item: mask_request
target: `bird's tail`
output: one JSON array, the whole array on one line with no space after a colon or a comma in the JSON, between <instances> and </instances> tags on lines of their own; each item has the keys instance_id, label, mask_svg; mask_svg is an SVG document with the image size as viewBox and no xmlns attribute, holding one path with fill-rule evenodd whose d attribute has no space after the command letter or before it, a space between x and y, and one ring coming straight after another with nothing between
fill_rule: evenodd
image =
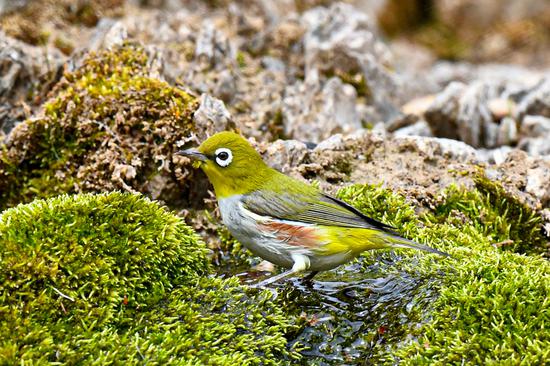
<instances>
[{"instance_id":1,"label":"bird's tail","mask_svg":"<svg viewBox=\"0 0 550 366\"><path fill-rule=\"evenodd\" d=\"M420 250L445 256L450 256L449 254L430 247L402 237L399 234L388 229L384 230L375 229L353 228L338 228L338 230L331 229L327 230L323 238L328 243L322 247L323 253L332 254L350 251L354 253L358 254L366 250L393 248L410 248Z\"/></svg>"},{"instance_id":2,"label":"bird's tail","mask_svg":"<svg viewBox=\"0 0 550 366\"><path fill-rule=\"evenodd\" d=\"M414 241L401 237L397 235L389 234L386 233L381 235L385 236L382 238L388 245L388 247L397 248L409 248L437 254L448 257L451 257L448 253L438 250L423 244L418 243Z\"/></svg>"}]
</instances>

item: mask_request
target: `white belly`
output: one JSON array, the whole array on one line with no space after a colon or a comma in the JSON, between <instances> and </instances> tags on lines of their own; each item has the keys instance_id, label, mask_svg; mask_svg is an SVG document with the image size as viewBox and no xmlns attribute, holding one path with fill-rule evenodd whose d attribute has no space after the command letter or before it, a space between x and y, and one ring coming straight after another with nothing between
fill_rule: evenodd
<instances>
[{"instance_id":1,"label":"white belly","mask_svg":"<svg viewBox=\"0 0 550 366\"><path fill-rule=\"evenodd\" d=\"M223 223L235 238L256 255L261 257L277 265L287 268L292 267L293 263L291 256L292 251L297 249L278 241L272 233L258 230L258 222L266 222L268 218L257 215L245 209L240 201L240 195L236 195L229 198L225 198L218 201Z\"/></svg>"},{"instance_id":2,"label":"white belly","mask_svg":"<svg viewBox=\"0 0 550 366\"><path fill-rule=\"evenodd\" d=\"M258 215L246 209L240 201L241 195L236 195L229 198L225 198L218 201L223 223L229 230L233 236L254 254L275 264L287 268L292 268L294 261L291 255L304 255L308 257L311 271L319 271L328 270L333 268L354 258L350 253L344 253L326 256L315 253L310 249L294 245L290 245L283 241L277 239L275 233L268 232L259 229L258 223L273 221L274 218Z\"/></svg>"}]
</instances>

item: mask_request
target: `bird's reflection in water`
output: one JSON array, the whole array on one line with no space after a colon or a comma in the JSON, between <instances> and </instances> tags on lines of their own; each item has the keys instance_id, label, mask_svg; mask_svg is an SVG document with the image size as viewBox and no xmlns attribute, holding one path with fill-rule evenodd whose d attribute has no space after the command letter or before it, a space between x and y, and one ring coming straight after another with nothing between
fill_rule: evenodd
<instances>
[{"instance_id":1,"label":"bird's reflection in water","mask_svg":"<svg viewBox=\"0 0 550 366\"><path fill-rule=\"evenodd\" d=\"M352 365L377 364L383 361L393 361L379 359L380 351L396 343L412 339L411 330L419 326L425 321L431 305L437 297L438 285L442 279L423 277L413 271L400 271L400 257L392 253L384 253L374 260L362 260L338 269L320 274L311 282L305 282L298 276L271 284L266 288L271 290L274 297L284 305L286 313L298 315L302 326L300 331L290 335L290 347L297 342L305 348L302 352L304 356L302 364L337 365ZM262 279L250 273L241 273L244 283L255 283Z\"/></svg>"}]
</instances>

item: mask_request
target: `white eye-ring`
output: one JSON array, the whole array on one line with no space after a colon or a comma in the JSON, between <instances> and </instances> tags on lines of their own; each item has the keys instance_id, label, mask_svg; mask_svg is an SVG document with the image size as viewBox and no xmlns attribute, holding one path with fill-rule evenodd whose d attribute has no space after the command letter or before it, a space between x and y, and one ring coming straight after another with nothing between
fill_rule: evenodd
<instances>
[{"instance_id":1,"label":"white eye-ring","mask_svg":"<svg viewBox=\"0 0 550 366\"><path fill-rule=\"evenodd\" d=\"M231 163L233 158L231 150L226 148L218 148L215 152L215 159L216 163L222 167L226 167Z\"/></svg>"}]
</instances>

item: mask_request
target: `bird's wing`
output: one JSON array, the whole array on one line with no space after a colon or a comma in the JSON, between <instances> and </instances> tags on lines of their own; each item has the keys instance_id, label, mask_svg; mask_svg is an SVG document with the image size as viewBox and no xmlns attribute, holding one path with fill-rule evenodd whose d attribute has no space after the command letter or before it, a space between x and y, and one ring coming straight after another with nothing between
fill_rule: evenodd
<instances>
[{"instance_id":1,"label":"bird's wing","mask_svg":"<svg viewBox=\"0 0 550 366\"><path fill-rule=\"evenodd\" d=\"M393 227L366 216L355 208L340 200L316 191L302 192L298 193L288 192L277 193L263 190L250 193L243 197L243 203L246 209L259 215L272 217L282 220L302 222L310 224L356 228L374 228L394 234Z\"/></svg>"}]
</instances>

